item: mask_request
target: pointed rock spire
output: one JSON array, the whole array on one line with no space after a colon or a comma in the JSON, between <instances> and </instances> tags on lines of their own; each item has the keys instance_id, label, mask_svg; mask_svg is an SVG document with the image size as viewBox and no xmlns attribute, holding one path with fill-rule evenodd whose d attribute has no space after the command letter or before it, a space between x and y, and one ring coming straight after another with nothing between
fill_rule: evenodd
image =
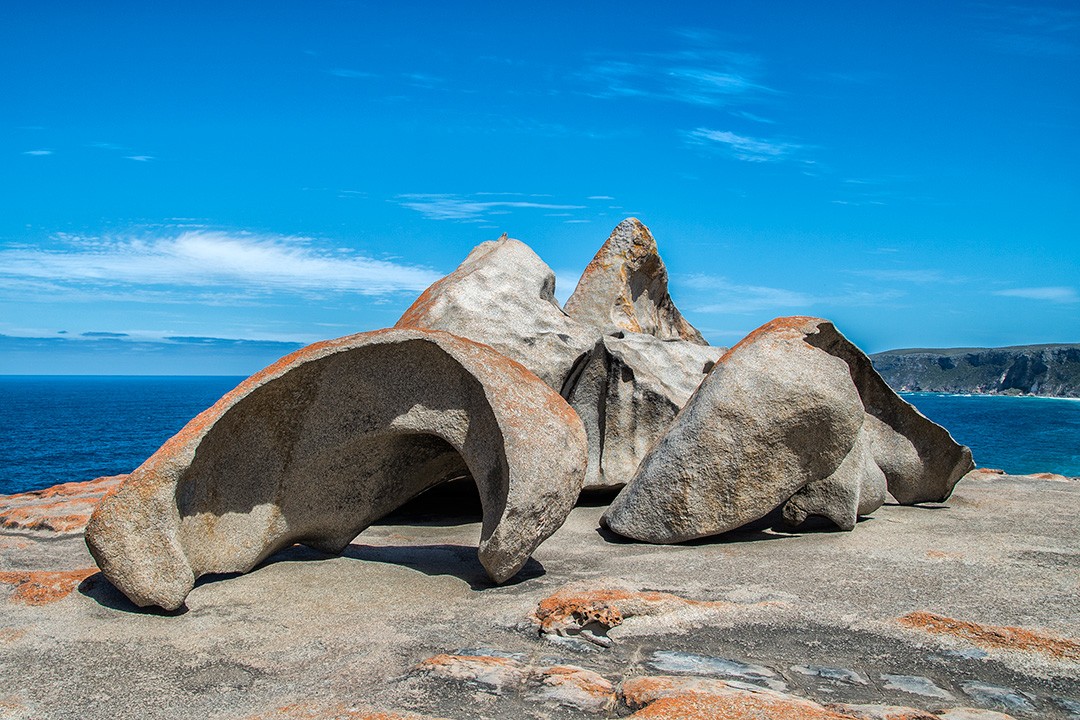
<instances>
[{"instance_id":1,"label":"pointed rock spire","mask_svg":"<svg viewBox=\"0 0 1080 720\"><path fill-rule=\"evenodd\" d=\"M685 340L703 345L707 344L698 330L684 318L674 304L668 292L668 272L658 252L656 243L648 228L636 218L627 218L617 226L586 268L574 292L565 305L566 313L582 324L603 329L613 328L652 335L662 340Z\"/></svg>"}]
</instances>

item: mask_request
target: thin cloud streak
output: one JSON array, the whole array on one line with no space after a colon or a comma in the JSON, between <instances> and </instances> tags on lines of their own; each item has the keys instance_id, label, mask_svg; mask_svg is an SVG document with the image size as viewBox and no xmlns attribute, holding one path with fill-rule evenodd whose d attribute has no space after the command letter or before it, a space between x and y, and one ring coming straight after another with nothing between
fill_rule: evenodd
<instances>
[{"instance_id":1,"label":"thin cloud streak","mask_svg":"<svg viewBox=\"0 0 1080 720\"><path fill-rule=\"evenodd\" d=\"M748 314L767 311L779 313L805 312L808 308L818 306L870 306L898 298L903 294L894 290L878 290L872 291L851 290L829 295L815 295L791 289L733 283L723 277L698 274L681 279L679 285L710 296L711 302L691 308L696 312L704 314Z\"/></svg>"},{"instance_id":2,"label":"thin cloud streak","mask_svg":"<svg viewBox=\"0 0 1080 720\"><path fill-rule=\"evenodd\" d=\"M1044 301L1062 304L1070 304L1080 302L1080 296L1074 288L1062 286L1049 286L1045 287L1039 287L1017 288L997 291L993 293L998 296L1013 297Z\"/></svg>"},{"instance_id":3,"label":"thin cloud streak","mask_svg":"<svg viewBox=\"0 0 1080 720\"><path fill-rule=\"evenodd\" d=\"M903 282L920 284L935 283L953 283L962 282L965 278L948 275L942 271L933 269L871 269L869 270L857 270L849 271L853 274L879 281L896 282Z\"/></svg>"},{"instance_id":4,"label":"thin cloud streak","mask_svg":"<svg viewBox=\"0 0 1080 720\"><path fill-rule=\"evenodd\" d=\"M590 88L587 94L600 99L631 98L678 102L695 105L712 106L731 104L737 99L744 101L755 96L770 94L776 92L751 78L759 63L755 57L729 52L693 48L674 52L637 54L631 60L620 57L601 58L578 75Z\"/></svg>"},{"instance_id":5,"label":"thin cloud streak","mask_svg":"<svg viewBox=\"0 0 1080 720\"><path fill-rule=\"evenodd\" d=\"M49 149L37 149L33 150L25 151L22 154L30 156L46 156L54 154L54 151Z\"/></svg>"},{"instance_id":6,"label":"thin cloud streak","mask_svg":"<svg viewBox=\"0 0 1080 720\"><path fill-rule=\"evenodd\" d=\"M459 196L435 194L406 194L395 197L400 206L419 212L429 219L465 222L482 222L486 216L505 214L514 209L573 210L586 209L583 205L560 204L515 200L478 201Z\"/></svg>"},{"instance_id":7,"label":"thin cloud streak","mask_svg":"<svg viewBox=\"0 0 1080 720\"><path fill-rule=\"evenodd\" d=\"M319 295L328 292L352 292L367 296L422 290L440 276L430 269L372 259L345 251L327 251L316 248L310 239L207 231L187 231L171 237L74 239L64 249L50 250L34 247L19 247L0 250L0 285L42 282L67 288L133 286L242 288L257 293L285 291Z\"/></svg>"},{"instance_id":8,"label":"thin cloud streak","mask_svg":"<svg viewBox=\"0 0 1080 720\"><path fill-rule=\"evenodd\" d=\"M751 162L775 162L787 159L791 155L803 149L802 145L786 142L738 135L732 132L698 128L685 134L691 144L704 145L716 148L736 159Z\"/></svg>"}]
</instances>

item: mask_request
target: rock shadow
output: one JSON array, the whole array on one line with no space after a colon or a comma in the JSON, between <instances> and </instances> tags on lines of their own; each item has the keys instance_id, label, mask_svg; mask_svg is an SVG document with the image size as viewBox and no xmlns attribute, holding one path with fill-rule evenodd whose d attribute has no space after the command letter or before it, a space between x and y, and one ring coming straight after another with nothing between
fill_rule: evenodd
<instances>
[{"instance_id":1,"label":"rock shadow","mask_svg":"<svg viewBox=\"0 0 1080 720\"><path fill-rule=\"evenodd\" d=\"M497 584L491 580L477 556L475 547L452 544L437 544L394 546L372 545L352 543L341 553L340 557L400 566L416 570L430 576L453 576L465 581L473 591L514 585L546 574L546 570L540 562L531 557L517 574L502 584ZM256 569L283 562L305 562L326 560L338 556L300 545L295 545L275 553L260 564ZM225 575L210 580L225 579Z\"/></svg>"},{"instance_id":2,"label":"rock shadow","mask_svg":"<svg viewBox=\"0 0 1080 720\"><path fill-rule=\"evenodd\" d=\"M168 611L156 606L140 607L132 602L119 590L99 571L87 577L78 585L77 590L80 594L93 600L103 607L128 613L154 615L165 617L175 617L185 614L189 609L184 605L174 611Z\"/></svg>"},{"instance_id":3,"label":"rock shadow","mask_svg":"<svg viewBox=\"0 0 1080 720\"><path fill-rule=\"evenodd\" d=\"M786 523L783 518L782 505L761 518L727 532L672 544L678 547L692 547L782 540L807 535L847 532L838 528L830 519L814 515L810 516L801 525L794 527ZM614 544L649 544L620 535L601 524L596 531L605 541ZM871 516L859 516L857 523L861 524L873 520Z\"/></svg>"},{"instance_id":4,"label":"rock shadow","mask_svg":"<svg viewBox=\"0 0 1080 720\"><path fill-rule=\"evenodd\" d=\"M424 491L398 508L373 523L372 526L391 525L441 527L450 527L483 522L483 508L479 491L474 481L468 476L447 481Z\"/></svg>"}]
</instances>

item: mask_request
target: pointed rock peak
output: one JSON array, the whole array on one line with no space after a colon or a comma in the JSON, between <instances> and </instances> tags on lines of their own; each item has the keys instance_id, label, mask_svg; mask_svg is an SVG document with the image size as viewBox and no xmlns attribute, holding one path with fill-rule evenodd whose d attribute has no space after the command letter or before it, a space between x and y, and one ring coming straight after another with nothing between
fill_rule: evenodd
<instances>
[{"instance_id":1,"label":"pointed rock peak","mask_svg":"<svg viewBox=\"0 0 1080 720\"><path fill-rule=\"evenodd\" d=\"M700 333L682 316L669 295L667 270L658 252L656 242L646 226L635 218L627 218L618 225L587 267L565 307L566 312L578 322L604 329L614 328L648 334L663 340L686 340L703 345L707 344Z\"/></svg>"}]
</instances>

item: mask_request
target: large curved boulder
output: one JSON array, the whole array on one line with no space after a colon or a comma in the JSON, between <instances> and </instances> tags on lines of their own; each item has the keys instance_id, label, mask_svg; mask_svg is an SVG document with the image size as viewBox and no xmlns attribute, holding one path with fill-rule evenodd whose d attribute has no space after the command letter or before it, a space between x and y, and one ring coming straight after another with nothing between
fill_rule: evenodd
<instances>
[{"instance_id":1,"label":"large curved boulder","mask_svg":"<svg viewBox=\"0 0 1080 720\"><path fill-rule=\"evenodd\" d=\"M643 333L620 332L600 339L566 397L582 419L589 439L589 460L584 489L618 488L630 480L648 449L663 433L725 349L678 340L663 341Z\"/></svg>"},{"instance_id":2,"label":"large curved boulder","mask_svg":"<svg viewBox=\"0 0 1080 720\"><path fill-rule=\"evenodd\" d=\"M440 330L486 344L525 366L557 391L562 390L574 367L591 349L598 333L582 326L564 312L554 297L555 273L527 245L504 235L495 241L487 241L475 247L457 269L428 288L399 319L395 327Z\"/></svg>"},{"instance_id":3,"label":"large curved boulder","mask_svg":"<svg viewBox=\"0 0 1080 720\"><path fill-rule=\"evenodd\" d=\"M683 340L702 345L707 344L699 332L680 313L669 295L667 269L659 255L656 242L646 226L635 218L628 218L620 222L586 268L565 307L567 314L582 324L600 329L606 333L619 330L648 334L663 340Z\"/></svg>"},{"instance_id":4,"label":"large curved boulder","mask_svg":"<svg viewBox=\"0 0 1080 720\"><path fill-rule=\"evenodd\" d=\"M874 511L885 499L884 485L902 503L944 501L960 478L973 467L970 451L892 392L874 372L868 359L827 321L810 317L778 318L755 331L722 357L643 461L634 476L603 516L603 524L617 533L647 542L672 543L713 535L737 528L783 506L788 519L798 522L813 514L830 518L842 527L852 528L857 515Z\"/></svg>"},{"instance_id":5,"label":"large curved boulder","mask_svg":"<svg viewBox=\"0 0 1080 720\"><path fill-rule=\"evenodd\" d=\"M586 437L579 418L563 399L524 367L485 346L440 331L384 330L318 343L293 353L245 381L190 423L129 476L117 492L100 503L86 530L87 545L105 576L136 604L179 608L198 577L208 573L246 572L276 550L298 542L329 552L340 552L367 526L431 486L466 473L477 483L484 512L478 557L495 582L506 581L522 567L533 550L563 523L581 488L586 460Z\"/></svg>"}]
</instances>

